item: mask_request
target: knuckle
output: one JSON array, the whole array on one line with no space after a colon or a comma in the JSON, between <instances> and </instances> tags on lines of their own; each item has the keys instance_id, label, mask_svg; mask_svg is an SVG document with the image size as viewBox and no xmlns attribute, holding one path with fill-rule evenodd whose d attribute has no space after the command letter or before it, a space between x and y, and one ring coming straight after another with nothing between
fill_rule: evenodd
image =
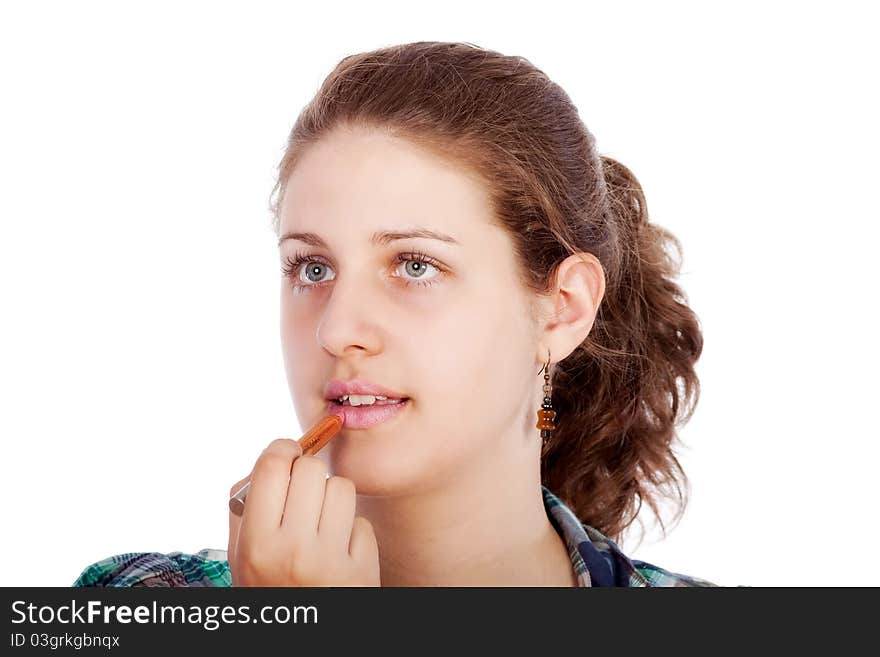
<instances>
[{"instance_id":1,"label":"knuckle","mask_svg":"<svg viewBox=\"0 0 880 657\"><path fill-rule=\"evenodd\" d=\"M291 461L290 457L278 451L265 451L260 457L253 471L260 471L280 469L288 467Z\"/></svg>"},{"instance_id":2,"label":"knuckle","mask_svg":"<svg viewBox=\"0 0 880 657\"><path fill-rule=\"evenodd\" d=\"M287 438L279 438L274 440L268 445L264 451L264 453L270 452L274 453L277 452L286 455L293 455L294 453L301 452L301 447L297 441Z\"/></svg>"},{"instance_id":3,"label":"knuckle","mask_svg":"<svg viewBox=\"0 0 880 657\"><path fill-rule=\"evenodd\" d=\"M259 578L263 572L261 568L257 566L252 562L239 559L236 569L240 580L254 582Z\"/></svg>"},{"instance_id":4,"label":"knuckle","mask_svg":"<svg viewBox=\"0 0 880 657\"><path fill-rule=\"evenodd\" d=\"M321 569L316 563L313 554L306 550L300 550L293 555L286 563L285 567L288 574L293 580L298 580L310 573Z\"/></svg>"},{"instance_id":5,"label":"knuckle","mask_svg":"<svg viewBox=\"0 0 880 657\"><path fill-rule=\"evenodd\" d=\"M235 569L250 581L254 582L275 579L279 570L285 567L284 560L280 559L276 552L271 549L259 548L255 546L245 546L237 549Z\"/></svg>"},{"instance_id":6,"label":"knuckle","mask_svg":"<svg viewBox=\"0 0 880 657\"><path fill-rule=\"evenodd\" d=\"M292 461L298 458L302 452L301 447L297 441L281 438L273 441L265 448L259 456L254 466L252 475L261 472L283 470L289 472Z\"/></svg>"},{"instance_id":7,"label":"knuckle","mask_svg":"<svg viewBox=\"0 0 880 657\"><path fill-rule=\"evenodd\" d=\"M236 554L236 566L239 571L250 573L257 573L262 571L262 564L259 555L253 552L249 545L239 545Z\"/></svg>"}]
</instances>

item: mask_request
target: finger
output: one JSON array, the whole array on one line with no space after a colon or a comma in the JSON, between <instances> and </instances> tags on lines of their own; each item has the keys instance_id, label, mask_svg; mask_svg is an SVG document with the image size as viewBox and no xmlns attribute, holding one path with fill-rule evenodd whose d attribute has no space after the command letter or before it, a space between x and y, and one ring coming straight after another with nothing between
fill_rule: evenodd
<instances>
[{"instance_id":1,"label":"finger","mask_svg":"<svg viewBox=\"0 0 880 657\"><path fill-rule=\"evenodd\" d=\"M354 518L349 551L353 559L361 563L378 563L379 556L378 551L378 546L373 526L366 518L359 516Z\"/></svg>"},{"instance_id":2,"label":"finger","mask_svg":"<svg viewBox=\"0 0 880 657\"><path fill-rule=\"evenodd\" d=\"M236 515L229 509L229 532L227 548L227 558L231 573L234 583L237 579L237 574L235 570L236 556L236 548L241 522L241 516ZM230 490L230 497L234 496L241 488L242 486L250 480L251 474L234 484Z\"/></svg>"},{"instance_id":3,"label":"finger","mask_svg":"<svg viewBox=\"0 0 880 657\"><path fill-rule=\"evenodd\" d=\"M326 482L324 500L318 526L318 537L324 544L341 553L348 552L356 509L356 492L354 483L349 479L338 476L331 476Z\"/></svg>"},{"instance_id":4,"label":"finger","mask_svg":"<svg viewBox=\"0 0 880 657\"><path fill-rule=\"evenodd\" d=\"M301 448L296 441L289 439L276 439L261 454L254 466L241 523L239 543L243 540L259 540L273 533L279 528L289 485L291 466L301 454Z\"/></svg>"},{"instance_id":5,"label":"finger","mask_svg":"<svg viewBox=\"0 0 880 657\"><path fill-rule=\"evenodd\" d=\"M327 476L327 465L315 455L304 455L294 462L284 509L283 530L290 535L305 538L316 535L324 499Z\"/></svg>"}]
</instances>

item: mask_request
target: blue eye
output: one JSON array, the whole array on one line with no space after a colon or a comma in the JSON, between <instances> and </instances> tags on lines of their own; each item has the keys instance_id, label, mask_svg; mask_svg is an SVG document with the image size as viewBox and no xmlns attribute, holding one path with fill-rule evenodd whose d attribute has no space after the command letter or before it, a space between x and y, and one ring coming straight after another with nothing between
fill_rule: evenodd
<instances>
[{"instance_id":1,"label":"blue eye","mask_svg":"<svg viewBox=\"0 0 880 657\"><path fill-rule=\"evenodd\" d=\"M322 257L298 252L292 257L286 257L282 266L282 274L291 281L292 289L296 292L303 292L310 288L319 286L323 281L313 279L312 276L318 278L322 276L323 270L329 266ZM437 260L426 254L417 252L413 253L399 253L393 262L406 264L415 263L414 267L405 267L408 274L416 278L411 279L401 276L396 278L404 278L404 284L408 286L416 285L426 287L434 284L443 272L442 266ZM437 270L438 274L424 280L417 280L429 267ZM311 283L306 283L300 275L304 264L309 265L305 272Z\"/></svg>"}]
</instances>

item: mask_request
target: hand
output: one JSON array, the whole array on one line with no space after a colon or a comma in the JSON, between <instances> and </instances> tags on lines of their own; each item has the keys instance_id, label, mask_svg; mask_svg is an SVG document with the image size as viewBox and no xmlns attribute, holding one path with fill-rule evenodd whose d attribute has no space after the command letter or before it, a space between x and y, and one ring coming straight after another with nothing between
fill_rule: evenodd
<instances>
[{"instance_id":1,"label":"hand","mask_svg":"<svg viewBox=\"0 0 880 657\"><path fill-rule=\"evenodd\" d=\"M251 479L244 511L241 517L229 512L228 558L233 586L279 586L302 587L347 586L380 586L378 547L371 522L362 517L355 517L356 495L354 483L349 479L337 476L327 478L327 466L315 455L303 455L298 441L279 438L268 445L257 460L250 475L232 486L230 496Z\"/></svg>"}]
</instances>

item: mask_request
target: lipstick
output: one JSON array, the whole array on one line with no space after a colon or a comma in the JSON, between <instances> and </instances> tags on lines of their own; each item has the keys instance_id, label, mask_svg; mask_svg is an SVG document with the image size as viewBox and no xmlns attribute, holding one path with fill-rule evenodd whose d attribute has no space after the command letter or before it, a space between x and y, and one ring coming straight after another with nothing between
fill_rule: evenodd
<instances>
[{"instance_id":1,"label":"lipstick","mask_svg":"<svg viewBox=\"0 0 880 657\"><path fill-rule=\"evenodd\" d=\"M317 453L334 437L340 432L345 423L345 416L341 413L332 413L322 418L305 433L299 440L303 455L312 455ZM229 510L236 515L241 516L243 512L247 493L250 485L250 480L229 499Z\"/></svg>"}]
</instances>

